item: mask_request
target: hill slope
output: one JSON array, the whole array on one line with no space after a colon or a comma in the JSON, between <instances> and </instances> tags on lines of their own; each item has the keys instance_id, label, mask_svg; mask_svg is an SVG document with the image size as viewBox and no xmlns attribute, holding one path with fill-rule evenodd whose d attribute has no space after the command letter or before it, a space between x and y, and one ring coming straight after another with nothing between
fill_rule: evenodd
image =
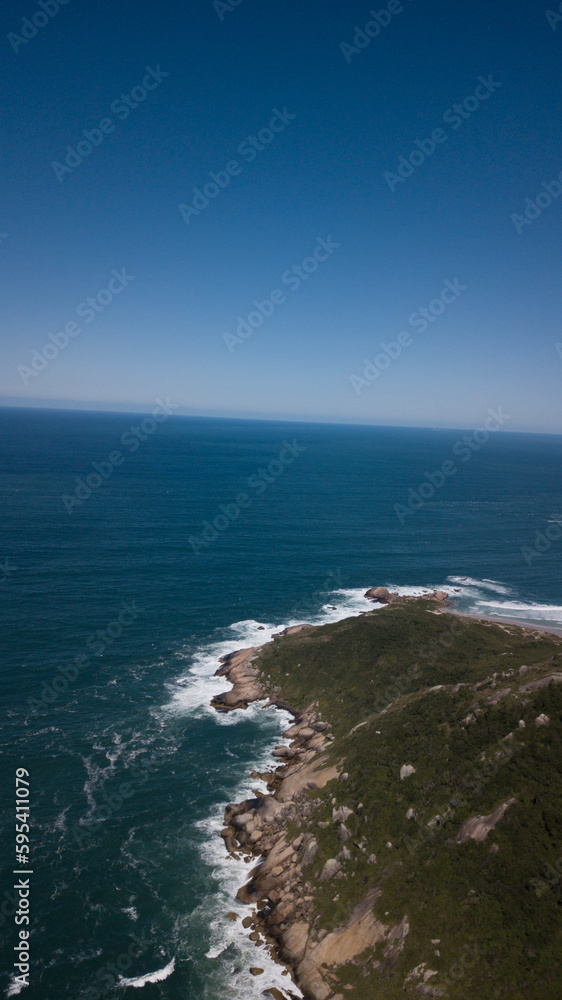
<instances>
[{"instance_id":1,"label":"hill slope","mask_svg":"<svg viewBox=\"0 0 562 1000\"><path fill-rule=\"evenodd\" d=\"M562 939L560 878L562 874L562 639L534 631L435 613L435 602L408 599L348 621L286 634L252 655L251 664L259 686L295 712L297 724L289 733L294 740L283 764L269 780L273 799L254 800L226 813L229 825L240 812L251 819L227 828L239 841L229 847L266 855L245 891L247 900L256 903L255 929L272 935L297 972L298 984L315 1000L347 995L362 1000L431 996L557 1000L562 992Z\"/></svg>"}]
</instances>

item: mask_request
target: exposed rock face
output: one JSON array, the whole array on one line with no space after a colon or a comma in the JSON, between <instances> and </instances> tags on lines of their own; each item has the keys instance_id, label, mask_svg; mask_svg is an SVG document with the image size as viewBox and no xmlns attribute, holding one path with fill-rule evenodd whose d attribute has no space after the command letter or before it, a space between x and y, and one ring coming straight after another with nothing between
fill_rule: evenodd
<instances>
[{"instance_id":1,"label":"exposed rock face","mask_svg":"<svg viewBox=\"0 0 562 1000\"><path fill-rule=\"evenodd\" d=\"M516 804L517 799L511 798L505 803L501 805L491 814L487 816L479 816L468 819L461 826L457 838L457 843L463 844L472 839L479 843L483 842L486 838L488 834L497 824L510 806Z\"/></svg>"},{"instance_id":2,"label":"exposed rock face","mask_svg":"<svg viewBox=\"0 0 562 1000\"><path fill-rule=\"evenodd\" d=\"M364 900L355 907L347 924L328 934L317 945L309 945L306 949L304 957L297 967L298 980L306 994L317 1000L327 1000L334 995L320 973L323 966L337 967L349 963L364 951L375 948L378 943L386 940L385 957L389 958L392 954L396 955L403 947L404 941L409 929L406 918L393 929L379 922L373 912L373 907L381 889L376 888L369 891Z\"/></svg>"},{"instance_id":3,"label":"exposed rock face","mask_svg":"<svg viewBox=\"0 0 562 1000\"><path fill-rule=\"evenodd\" d=\"M318 854L318 842L312 834L302 833L291 842L287 836L286 822L297 814L300 819L314 812L315 804L307 790L323 787L340 776L340 769L329 762L322 750L329 733L324 724L317 721L311 706L284 735L291 738L292 758L284 757L276 775L272 776L272 793L226 807L223 835L227 849L233 845L236 853L254 855L259 850L259 861L251 873L250 881L237 892L241 901L258 906L258 913L241 921L244 927L252 930L251 939L262 944L259 927L267 939L277 941L281 954L295 969L297 981L310 1000L327 1000L334 997L334 992L324 977L324 970L348 963L380 941L386 942L385 956L390 957L401 949L408 927L406 919L395 927L386 926L374 917L373 904L381 890L372 890L355 909L347 923L335 931L318 933L314 929L314 900L302 874L305 867L313 864ZM353 858L345 842L351 835L345 824L353 815L353 810L345 805L333 808L332 818L343 844L338 857L326 861L320 876L322 881L329 881L341 872L342 864ZM368 860L374 864L377 858L373 855ZM260 847L255 847L257 835Z\"/></svg>"},{"instance_id":4,"label":"exposed rock face","mask_svg":"<svg viewBox=\"0 0 562 1000\"><path fill-rule=\"evenodd\" d=\"M229 711L235 709L246 709L250 703L267 697L257 679L256 671L251 665L251 660L254 654L258 651L259 647L253 647L237 651L223 659L224 665L216 671L216 676L226 676L227 680L233 684L233 689L212 699L211 704L219 711Z\"/></svg>"},{"instance_id":5,"label":"exposed rock face","mask_svg":"<svg viewBox=\"0 0 562 1000\"><path fill-rule=\"evenodd\" d=\"M556 673L521 686L520 689L521 692L527 692L540 689L551 684L557 684L562 683L562 674Z\"/></svg>"}]
</instances>

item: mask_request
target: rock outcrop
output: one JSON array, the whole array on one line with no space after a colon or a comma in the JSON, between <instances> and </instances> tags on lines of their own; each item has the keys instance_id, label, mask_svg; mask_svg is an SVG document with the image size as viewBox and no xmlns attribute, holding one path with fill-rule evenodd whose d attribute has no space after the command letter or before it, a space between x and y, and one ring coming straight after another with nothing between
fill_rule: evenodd
<instances>
[{"instance_id":1,"label":"rock outcrop","mask_svg":"<svg viewBox=\"0 0 562 1000\"><path fill-rule=\"evenodd\" d=\"M253 657L260 647L252 647L233 652L221 660L224 665L215 672L215 676L225 676L229 682L233 685L232 690L214 697L211 702L212 706L218 711L225 712L237 709L246 709L250 703L268 698L258 681L256 672L251 663Z\"/></svg>"},{"instance_id":2,"label":"rock outcrop","mask_svg":"<svg viewBox=\"0 0 562 1000\"><path fill-rule=\"evenodd\" d=\"M488 834L497 824L510 806L516 804L517 799L511 798L505 803L499 806L494 812L487 816L479 816L468 819L461 825L457 838L457 843L463 844L472 839L479 843L483 842L486 838Z\"/></svg>"},{"instance_id":3,"label":"rock outcrop","mask_svg":"<svg viewBox=\"0 0 562 1000\"><path fill-rule=\"evenodd\" d=\"M377 587L368 589L363 596L368 599L383 605L388 604L396 604L411 600L413 599L407 596L403 597L396 592L390 592L386 587ZM423 595L425 599L433 600L442 603L448 602L449 596L445 591L438 590L429 591Z\"/></svg>"}]
</instances>

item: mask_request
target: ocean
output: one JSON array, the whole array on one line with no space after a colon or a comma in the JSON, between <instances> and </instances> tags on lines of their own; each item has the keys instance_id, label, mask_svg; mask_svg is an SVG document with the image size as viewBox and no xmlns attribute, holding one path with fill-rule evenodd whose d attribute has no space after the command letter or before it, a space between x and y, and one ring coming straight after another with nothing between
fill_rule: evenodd
<instances>
[{"instance_id":1,"label":"ocean","mask_svg":"<svg viewBox=\"0 0 562 1000\"><path fill-rule=\"evenodd\" d=\"M365 427L191 418L169 415L164 405L152 419L140 415L5 409L0 411L2 531L0 555L0 613L5 627L1 671L1 781L0 988L5 996L25 995L26 1000L257 1000L267 987L291 985L279 966L247 939L234 893L249 875L246 864L227 858L219 835L224 807L258 787L248 773L267 768L289 715L257 706L225 716L213 712L208 703L226 684L214 675L221 654L265 641L286 624L336 620L371 609L363 591L379 584L408 594L440 587L460 609L562 628L562 437L508 433ZM23 988L13 967L17 937L13 885L29 880L30 986ZM16 860L15 775L19 767L29 773L30 861ZM266 970L254 980L246 972L251 964Z\"/></svg>"}]
</instances>

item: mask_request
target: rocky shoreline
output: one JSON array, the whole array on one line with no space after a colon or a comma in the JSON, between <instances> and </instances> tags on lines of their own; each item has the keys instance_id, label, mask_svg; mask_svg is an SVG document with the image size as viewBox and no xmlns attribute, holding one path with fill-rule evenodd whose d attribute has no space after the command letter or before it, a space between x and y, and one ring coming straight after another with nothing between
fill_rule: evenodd
<instances>
[{"instance_id":1,"label":"rocky shoreline","mask_svg":"<svg viewBox=\"0 0 562 1000\"><path fill-rule=\"evenodd\" d=\"M313 837L300 837L292 842L288 839L287 826L292 819L304 819L314 811L315 803L307 794L307 790L321 787L339 776L340 768L329 764L324 751L332 741L327 724L319 719L313 705L301 713L295 713L279 696L279 692L266 693L258 678L253 662L261 647L249 647L224 657L216 675L225 677L232 685L232 689L214 698L211 703L217 711L226 712L246 708L254 701L265 701L265 707L274 706L291 712L293 723L282 736L291 742L274 748L272 756L280 762L275 770L261 774L254 771L250 776L265 782L268 792L226 807L222 835L227 850L237 859L243 856L258 862L252 871L250 881L238 890L237 899L253 907L242 923L256 945L270 948L273 957L294 973L304 953L309 935L303 941L303 929L308 927L313 915L311 888L303 877L304 869L316 858L317 846ZM286 1000L276 988L264 991L276 1000ZM305 625L285 630L280 635L313 628ZM258 966L249 970L252 975L262 974ZM287 997L295 996L288 988Z\"/></svg>"},{"instance_id":2,"label":"rocky shoreline","mask_svg":"<svg viewBox=\"0 0 562 1000\"><path fill-rule=\"evenodd\" d=\"M280 688L266 692L254 664L262 646L235 651L224 658L215 676L223 676L233 685L231 690L213 698L211 703L220 713L245 708L255 700L290 711L294 722L282 736L291 742L274 748L273 756L280 763L273 771L261 774L252 771L251 777L266 782L267 794L256 792L254 798L226 806L222 836L227 850L236 858L256 859L249 881L237 891L238 899L252 907L243 922L256 946L269 948L273 957L291 971L294 983L312 1000L345 1000L329 988L329 969L356 959L360 954L382 942L386 961L401 951L408 931L407 917L393 927L377 921L372 908L380 890L371 889L343 925L331 932L316 929L320 918L314 907L314 888L307 878L307 870L317 857L318 845L312 830L291 838L288 831L292 821L313 826L310 818L318 805L308 792L336 781L345 782L344 760L330 761L329 749L333 740L328 723L320 718L315 704L298 713L282 700ZM340 852L326 862L319 877L322 883L344 877L341 864L352 857L346 844L350 834L345 822L353 811L344 805L337 806L333 798L332 821L338 829ZM381 587L368 590L364 596L378 606L409 601ZM313 630L316 626L302 625L286 629L275 637ZM447 602L448 594L436 590L425 595L440 604ZM263 992L277 1000L286 1000L280 991L273 987ZM249 970L252 975L260 975L264 971L257 966ZM362 843L355 846L366 853ZM287 989L287 997L295 996Z\"/></svg>"}]
</instances>

